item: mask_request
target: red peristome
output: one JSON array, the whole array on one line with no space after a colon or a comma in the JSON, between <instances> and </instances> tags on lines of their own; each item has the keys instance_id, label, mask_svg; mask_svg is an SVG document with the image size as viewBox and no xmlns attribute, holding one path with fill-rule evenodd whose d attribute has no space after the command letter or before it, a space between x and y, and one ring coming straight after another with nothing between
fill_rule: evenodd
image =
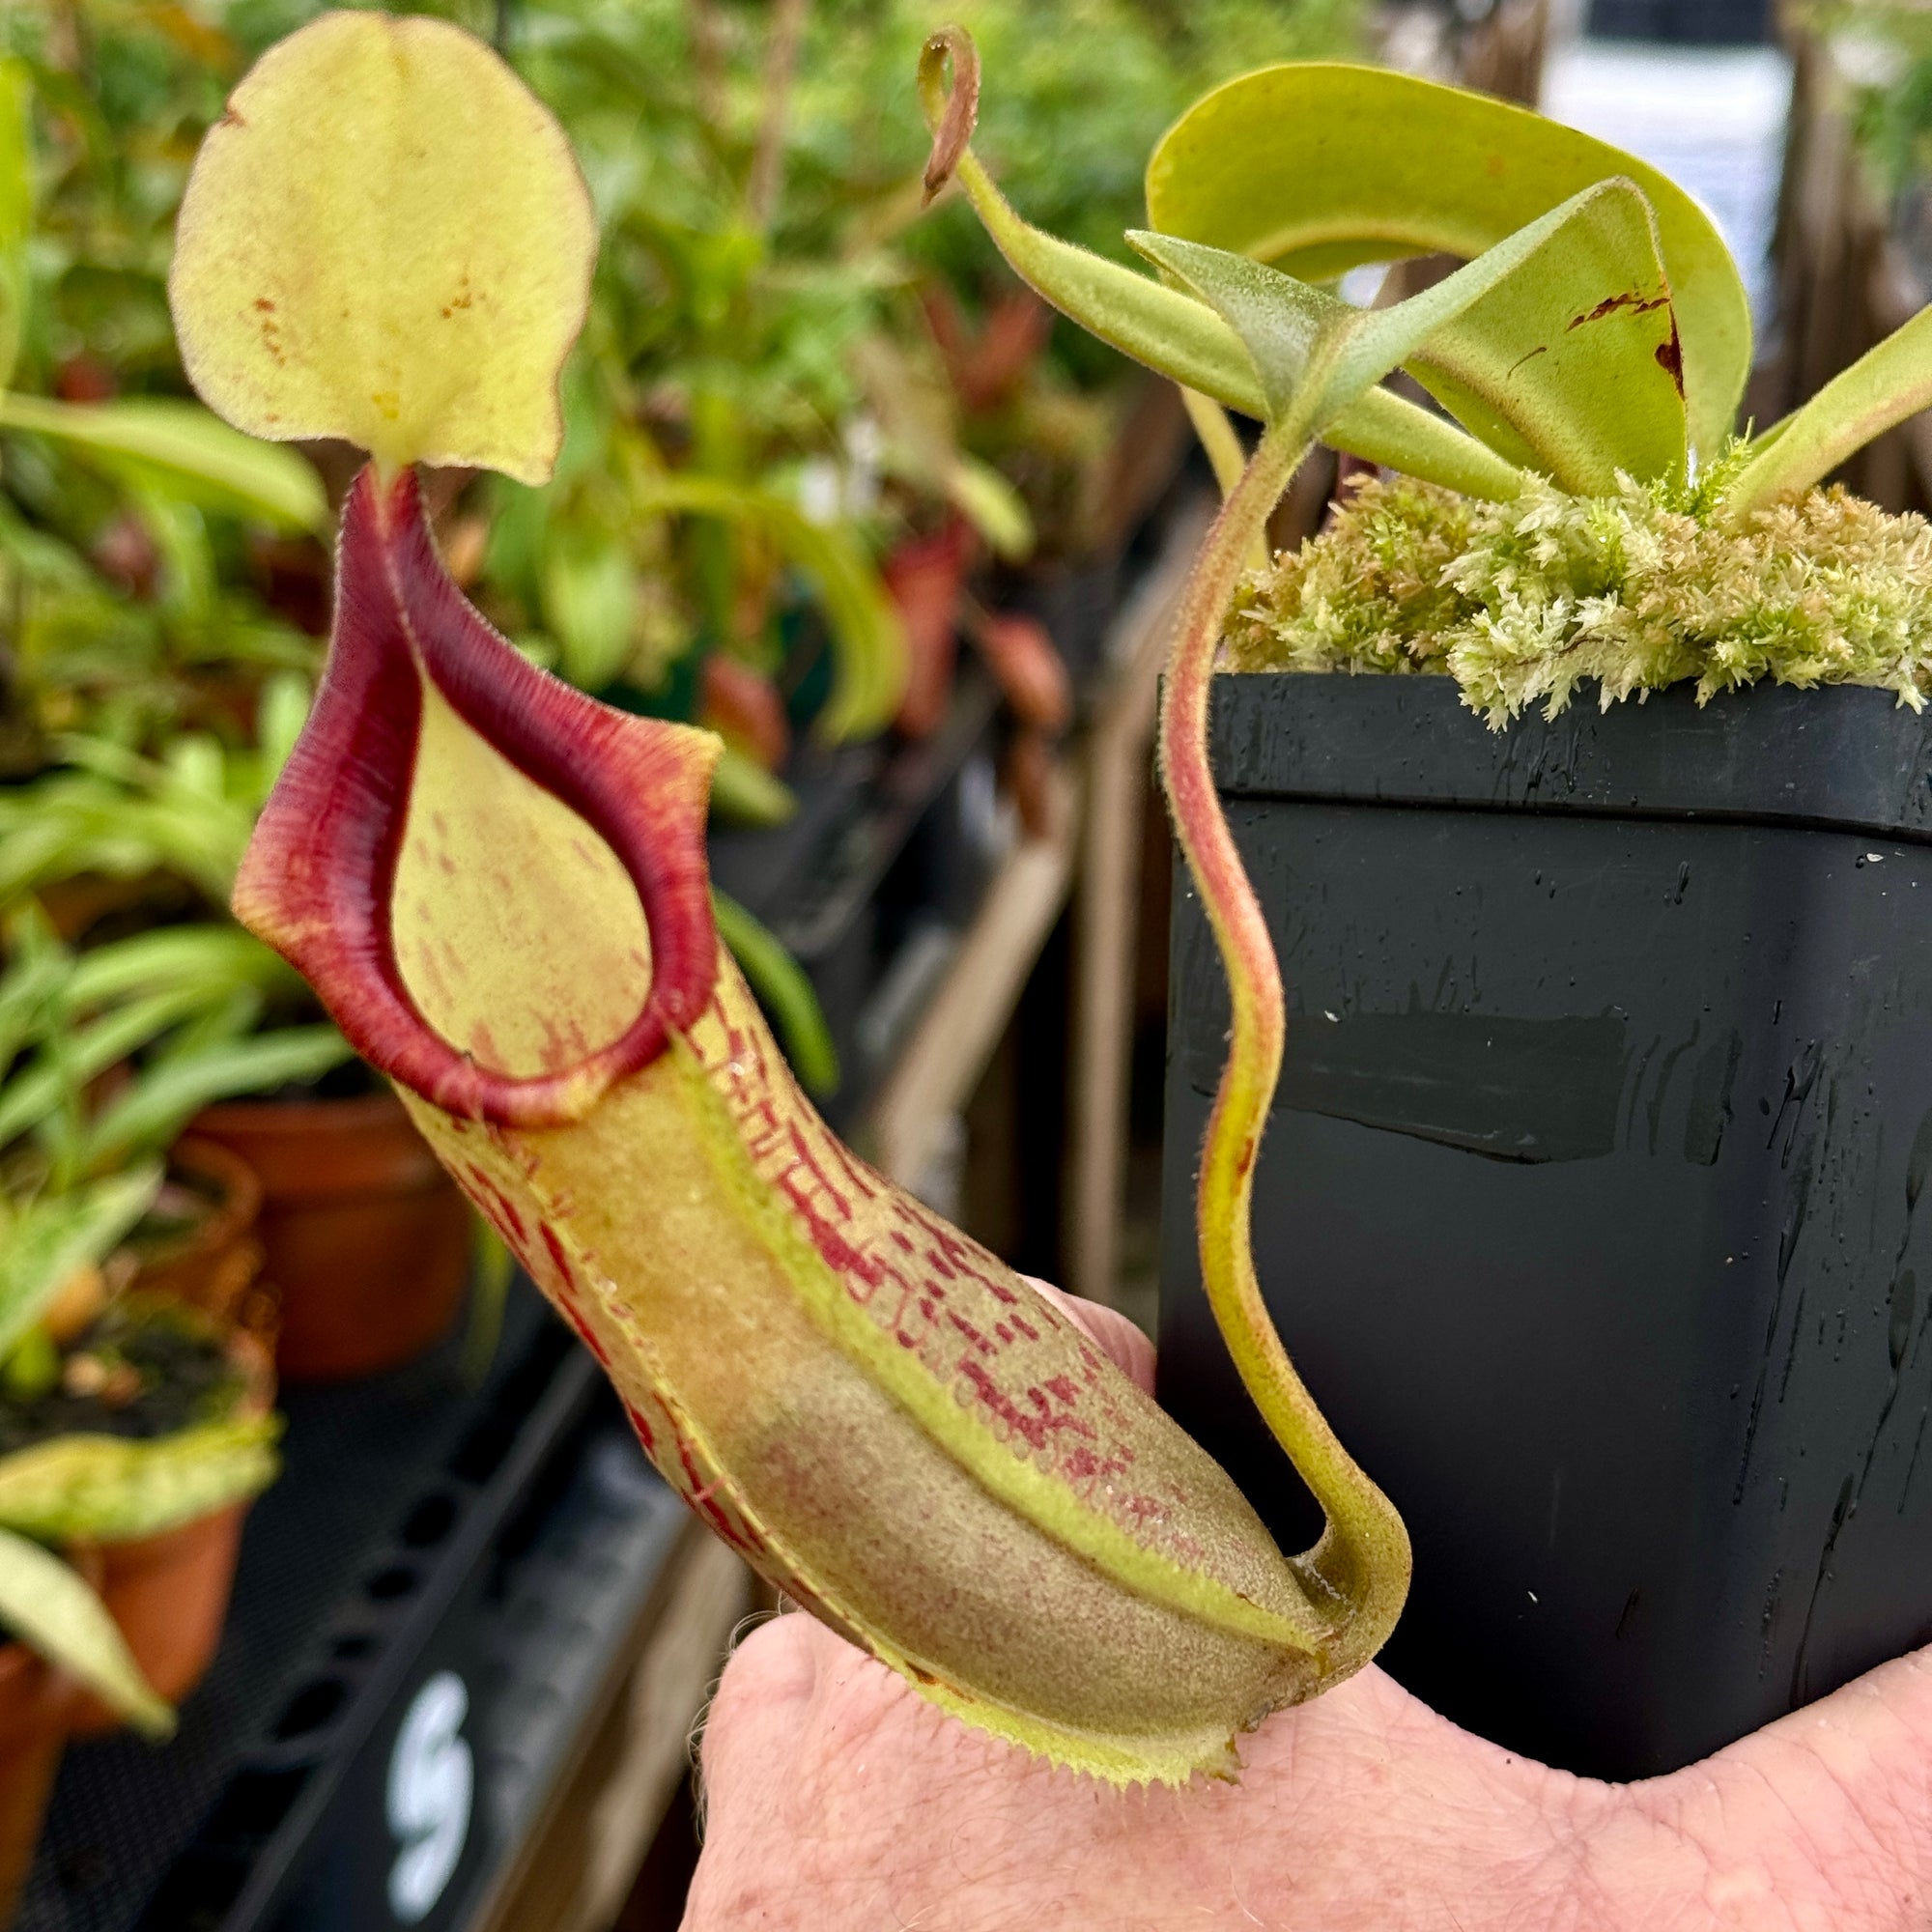
<instances>
[{"instance_id":1,"label":"red peristome","mask_svg":"<svg viewBox=\"0 0 1932 1932\"><path fill-rule=\"evenodd\" d=\"M648 1064L705 1009L716 978L717 946L702 837L709 766L673 728L610 710L528 664L472 610L439 560L412 470L384 490L372 465L356 478L345 506L338 555L336 614L329 658L312 715L263 814L237 881L236 915L302 972L355 1049L375 1066L450 1115L516 1126L556 1125L582 1117L611 1084ZM646 1002L625 1033L574 1065L524 1079L480 1065L427 1024L410 995L394 956L390 900L408 815L425 675L464 721L520 771L583 818L611 848L639 894L651 940L652 981Z\"/></svg>"}]
</instances>

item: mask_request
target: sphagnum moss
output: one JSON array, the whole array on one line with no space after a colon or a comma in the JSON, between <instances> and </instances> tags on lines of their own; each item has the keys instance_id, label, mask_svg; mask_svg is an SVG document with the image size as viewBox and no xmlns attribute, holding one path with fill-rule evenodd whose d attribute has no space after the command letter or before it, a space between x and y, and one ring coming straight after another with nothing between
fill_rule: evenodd
<instances>
[{"instance_id":1,"label":"sphagnum moss","mask_svg":"<svg viewBox=\"0 0 1932 1932\"><path fill-rule=\"evenodd\" d=\"M1890 515L1836 487L1754 510L1741 526L1719 524L1710 509L1726 462L1696 491L1626 481L1614 497L1574 497L1533 478L1511 502L1478 501L1414 479L1372 480L1358 488L1319 535L1244 579L1227 623L1223 664L1233 670L1446 673L1495 729L1539 701L1552 718L1592 681L1604 705L1679 682L1695 682L1698 699L1766 679L1800 687L1843 683L1889 689L1916 710L1932 695L1932 526L1916 514Z\"/></svg>"}]
</instances>

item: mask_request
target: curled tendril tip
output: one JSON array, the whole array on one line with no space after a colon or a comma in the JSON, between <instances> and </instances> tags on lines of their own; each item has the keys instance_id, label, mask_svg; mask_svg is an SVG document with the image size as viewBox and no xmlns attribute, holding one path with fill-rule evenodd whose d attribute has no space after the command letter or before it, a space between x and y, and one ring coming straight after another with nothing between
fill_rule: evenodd
<instances>
[{"instance_id":1,"label":"curled tendril tip","mask_svg":"<svg viewBox=\"0 0 1932 1932\"><path fill-rule=\"evenodd\" d=\"M947 26L930 35L922 50L918 76L922 97L934 141L923 174L924 205L929 205L951 181L970 142L976 123L980 90L979 55L971 38L960 26ZM953 85L946 89L944 70L950 57Z\"/></svg>"}]
</instances>

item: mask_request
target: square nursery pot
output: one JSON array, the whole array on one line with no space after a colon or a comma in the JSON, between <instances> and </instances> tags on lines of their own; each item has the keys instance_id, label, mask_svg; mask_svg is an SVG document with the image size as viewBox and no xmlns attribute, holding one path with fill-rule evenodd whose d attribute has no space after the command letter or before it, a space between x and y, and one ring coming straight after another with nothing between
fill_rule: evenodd
<instances>
[{"instance_id":1,"label":"square nursery pot","mask_svg":"<svg viewBox=\"0 0 1932 1932\"><path fill-rule=\"evenodd\" d=\"M1285 1073L1260 1158L1254 1218L1259 1273L1285 1341L1342 1439L1401 1508L1415 1541L1414 1593L1382 1660L1396 1677L1451 1719L1507 1747L1582 1773L1627 1779L1677 1768L1932 1636L1932 725L1878 691L1751 689L1697 708L1688 688L1490 732L1445 677L1222 676L1212 709L1214 770L1281 958L1290 1012ZM1185 876L1176 891L1163 1216L1162 1401L1233 1472L1289 1549L1314 1537L1314 1509L1238 1390L1201 1293L1193 1247L1192 1175L1228 1025L1224 980Z\"/></svg>"}]
</instances>

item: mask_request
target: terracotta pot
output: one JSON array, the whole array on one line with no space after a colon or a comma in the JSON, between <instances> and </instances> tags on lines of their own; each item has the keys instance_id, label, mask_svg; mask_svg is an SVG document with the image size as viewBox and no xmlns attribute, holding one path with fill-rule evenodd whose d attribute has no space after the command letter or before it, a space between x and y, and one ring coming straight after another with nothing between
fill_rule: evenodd
<instances>
[{"instance_id":1,"label":"terracotta pot","mask_svg":"<svg viewBox=\"0 0 1932 1932\"><path fill-rule=\"evenodd\" d=\"M165 1296L198 1309L225 1327L236 1323L262 1264L263 1251L253 1233L262 1201L262 1186L248 1161L228 1148L205 1139L187 1137L176 1143L169 1155L170 1176L197 1183L210 1202L205 1215L177 1235L139 1245L140 1264L131 1287L141 1293Z\"/></svg>"},{"instance_id":2,"label":"terracotta pot","mask_svg":"<svg viewBox=\"0 0 1932 1932\"><path fill-rule=\"evenodd\" d=\"M472 1229L466 1205L392 1094L383 1094L305 1102L236 1101L209 1108L192 1122L192 1134L232 1149L252 1166L265 1191L259 1226L267 1279L279 1290L281 1323L276 1368L287 1380L332 1380L387 1370L419 1353L447 1330L460 1304L469 1270Z\"/></svg>"},{"instance_id":3,"label":"terracotta pot","mask_svg":"<svg viewBox=\"0 0 1932 1932\"><path fill-rule=\"evenodd\" d=\"M167 1702L178 1703L199 1683L217 1648L225 1621L247 1500L153 1536L99 1547L100 1592L145 1678ZM74 1736L89 1737L119 1729L122 1719L98 1699L84 1692L78 1698L70 1728Z\"/></svg>"},{"instance_id":4,"label":"terracotta pot","mask_svg":"<svg viewBox=\"0 0 1932 1932\"><path fill-rule=\"evenodd\" d=\"M69 1560L98 1566L97 1586L144 1676L160 1696L176 1705L195 1688L212 1661L224 1627L243 1521L252 1498L244 1498L203 1517L154 1535L69 1550ZM263 1413L273 1403L272 1340L240 1330L229 1337L228 1351L250 1384L238 1408L244 1413ZM95 1736L119 1728L122 1719L99 1700L82 1690L69 1727L73 1736Z\"/></svg>"},{"instance_id":5,"label":"terracotta pot","mask_svg":"<svg viewBox=\"0 0 1932 1932\"><path fill-rule=\"evenodd\" d=\"M20 1642L0 1645L0 1928L13 1925L19 1892L31 1865L48 1798L65 1746L68 1715L73 1700L71 1685Z\"/></svg>"},{"instance_id":6,"label":"terracotta pot","mask_svg":"<svg viewBox=\"0 0 1932 1932\"><path fill-rule=\"evenodd\" d=\"M13 1924L20 1889L30 1869L44 1812L75 1709L84 1693L73 1681L49 1665L26 1645L16 1641L0 1645L0 1932ZM90 1582L99 1583L99 1562L90 1552L72 1560Z\"/></svg>"}]
</instances>

